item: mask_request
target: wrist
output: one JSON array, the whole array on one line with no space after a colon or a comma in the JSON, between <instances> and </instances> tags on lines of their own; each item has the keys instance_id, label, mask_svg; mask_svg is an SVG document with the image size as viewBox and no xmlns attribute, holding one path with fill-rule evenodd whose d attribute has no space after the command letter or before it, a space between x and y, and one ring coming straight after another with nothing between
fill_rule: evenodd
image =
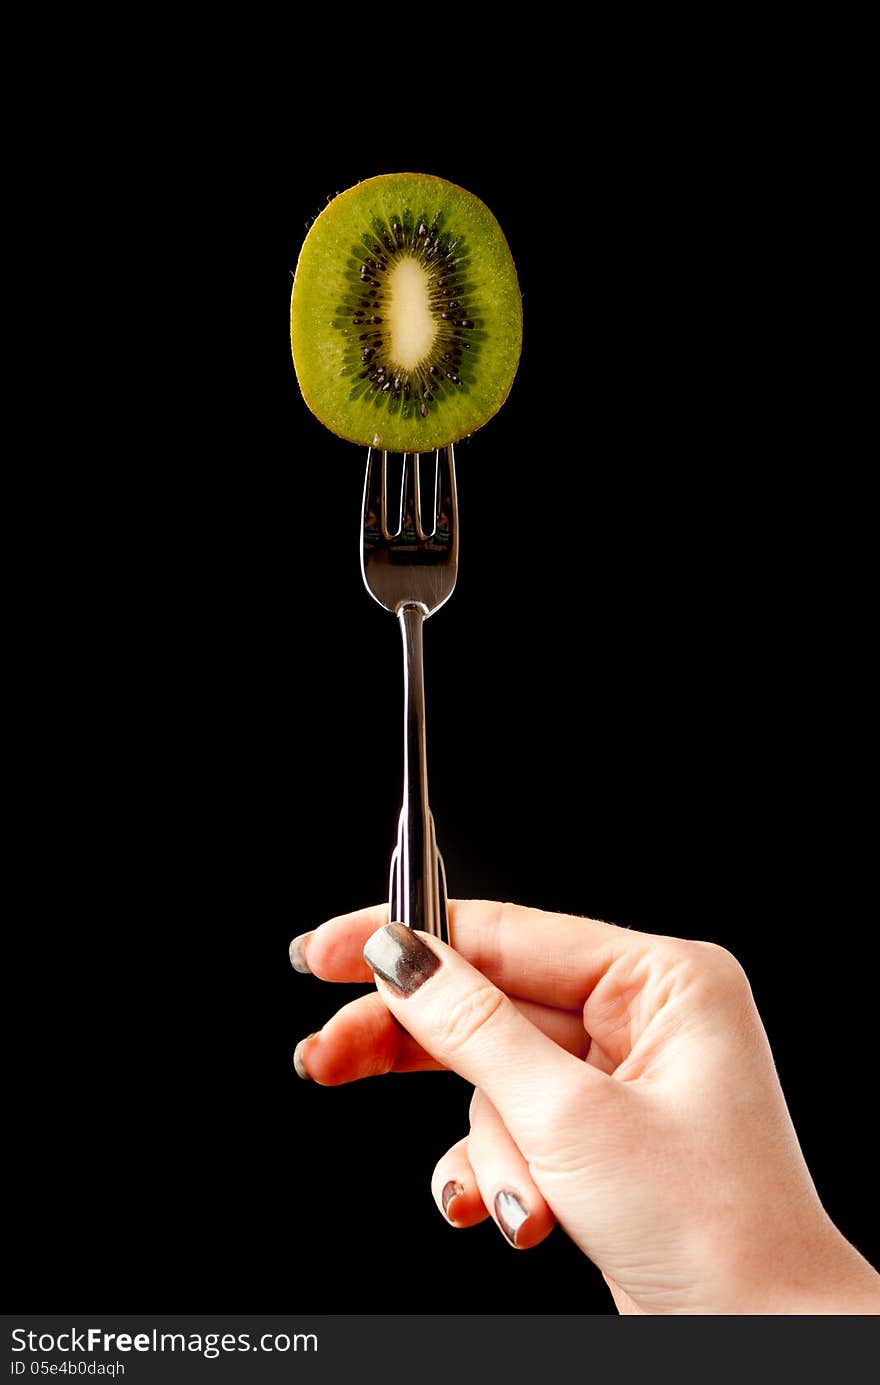
<instances>
[{"instance_id":1,"label":"wrist","mask_svg":"<svg viewBox=\"0 0 880 1385\"><path fill-rule=\"evenodd\" d=\"M823 1211L821 1221L807 1233L793 1234L783 1246L765 1247L760 1253L760 1262L753 1255L739 1266L722 1297L728 1304L716 1311L728 1314L755 1315L847 1315L880 1314L880 1276L834 1225Z\"/></svg>"}]
</instances>

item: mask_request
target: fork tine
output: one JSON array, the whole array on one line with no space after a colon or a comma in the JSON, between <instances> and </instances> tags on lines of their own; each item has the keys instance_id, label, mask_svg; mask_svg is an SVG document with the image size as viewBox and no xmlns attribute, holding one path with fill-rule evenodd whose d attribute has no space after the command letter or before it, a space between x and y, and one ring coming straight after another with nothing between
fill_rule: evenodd
<instances>
[{"instance_id":1,"label":"fork tine","mask_svg":"<svg viewBox=\"0 0 880 1385\"><path fill-rule=\"evenodd\" d=\"M454 546L457 541L457 523L458 507L453 444L445 448L436 450L436 479L435 484L436 504L434 533L446 529Z\"/></svg>"},{"instance_id":2,"label":"fork tine","mask_svg":"<svg viewBox=\"0 0 880 1385\"><path fill-rule=\"evenodd\" d=\"M388 469L388 452L383 449L382 454L381 478L382 532L386 541L390 541L399 534L401 526L401 514L395 516L393 528L390 522L388 507L388 487L387 483Z\"/></svg>"},{"instance_id":3,"label":"fork tine","mask_svg":"<svg viewBox=\"0 0 880 1385\"><path fill-rule=\"evenodd\" d=\"M362 509L362 542L373 542L377 531L384 531L385 517L385 453L380 461L372 448L367 449L367 462Z\"/></svg>"},{"instance_id":4,"label":"fork tine","mask_svg":"<svg viewBox=\"0 0 880 1385\"><path fill-rule=\"evenodd\" d=\"M439 447L434 454L434 482L431 487L432 492L431 503L431 532L427 539L435 539L437 535L437 528L441 514L441 463L439 463Z\"/></svg>"},{"instance_id":5,"label":"fork tine","mask_svg":"<svg viewBox=\"0 0 880 1385\"><path fill-rule=\"evenodd\" d=\"M412 457L413 482L415 521L416 532L419 540L423 543L430 538L433 531L433 521L431 532L426 531L423 525L423 516L420 473L421 469L420 462L421 454L415 452Z\"/></svg>"},{"instance_id":6,"label":"fork tine","mask_svg":"<svg viewBox=\"0 0 880 1385\"><path fill-rule=\"evenodd\" d=\"M403 458L401 493L401 512L400 533L407 531L416 535L419 541L425 541L428 537L423 528L421 517L421 497L419 453L404 453Z\"/></svg>"},{"instance_id":7,"label":"fork tine","mask_svg":"<svg viewBox=\"0 0 880 1385\"><path fill-rule=\"evenodd\" d=\"M412 498L412 486L408 454L404 453L402 457L401 485L400 494L400 523L398 532L401 537L407 528L414 528L411 522Z\"/></svg>"},{"instance_id":8,"label":"fork tine","mask_svg":"<svg viewBox=\"0 0 880 1385\"><path fill-rule=\"evenodd\" d=\"M432 526L429 538L433 540L436 536L440 511L440 461L438 448L434 455L432 497Z\"/></svg>"}]
</instances>

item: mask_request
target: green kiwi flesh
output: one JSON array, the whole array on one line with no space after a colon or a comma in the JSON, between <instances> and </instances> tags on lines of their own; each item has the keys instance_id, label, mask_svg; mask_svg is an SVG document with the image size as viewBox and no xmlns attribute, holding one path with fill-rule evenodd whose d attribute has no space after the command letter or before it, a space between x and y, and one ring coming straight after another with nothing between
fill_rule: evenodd
<instances>
[{"instance_id":1,"label":"green kiwi flesh","mask_svg":"<svg viewBox=\"0 0 880 1385\"><path fill-rule=\"evenodd\" d=\"M291 305L291 339L295 369L305 403L324 424L342 438L359 444L401 452L427 451L456 441L484 425L505 402L518 366L522 338L521 298L512 256L498 222L486 206L468 191L435 176L401 173L373 177L338 195L318 216L306 236L295 273Z\"/></svg>"}]
</instances>

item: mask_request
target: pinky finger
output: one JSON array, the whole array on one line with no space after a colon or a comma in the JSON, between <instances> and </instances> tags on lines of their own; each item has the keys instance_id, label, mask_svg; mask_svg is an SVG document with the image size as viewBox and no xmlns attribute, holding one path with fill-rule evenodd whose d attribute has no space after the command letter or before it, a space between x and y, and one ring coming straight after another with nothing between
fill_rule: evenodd
<instances>
[{"instance_id":1,"label":"pinky finger","mask_svg":"<svg viewBox=\"0 0 880 1385\"><path fill-rule=\"evenodd\" d=\"M456 1143L437 1163L431 1182L432 1193L439 1210L451 1225L459 1228L472 1226L486 1220L490 1215L480 1196L475 1176L468 1157L468 1136Z\"/></svg>"}]
</instances>

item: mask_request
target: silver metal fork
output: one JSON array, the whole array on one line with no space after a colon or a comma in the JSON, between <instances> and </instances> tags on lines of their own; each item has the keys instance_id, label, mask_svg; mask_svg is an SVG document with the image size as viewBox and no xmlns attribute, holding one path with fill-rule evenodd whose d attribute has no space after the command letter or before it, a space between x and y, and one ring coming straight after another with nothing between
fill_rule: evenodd
<instances>
[{"instance_id":1,"label":"silver metal fork","mask_svg":"<svg viewBox=\"0 0 880 1385\"><path fill-rule=\"evenodd\" d=\"M392 512L389 508L387 452L368 451L361 528L361 563L364 582L370 595L385 609L397 615L402 635L404 660L404 734L403 801L398 824L397 843L392 855L389 892L389 921L398 921L448 941L445 870L438 847L428 798L422 624L450 598L455 585L458 563L458 513L453 446L436 452L430 527L426 524L421 492L419 454L404 454L401 488Z\"/></svg>"}]
</instances>

